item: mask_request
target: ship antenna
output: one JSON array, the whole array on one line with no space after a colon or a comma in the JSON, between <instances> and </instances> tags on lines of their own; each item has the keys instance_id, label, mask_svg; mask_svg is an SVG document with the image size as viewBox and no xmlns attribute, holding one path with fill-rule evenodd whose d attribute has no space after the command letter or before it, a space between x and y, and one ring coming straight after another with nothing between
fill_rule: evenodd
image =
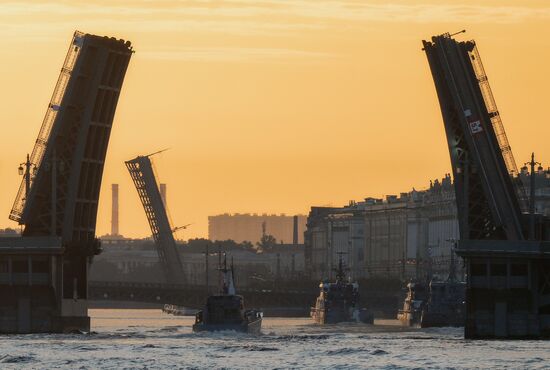
<instances>
[{"instance_id":1,"label":"ship antenna","mask_svg":"<svg viewBox=\"0 0 550 370\"><path fill-rule=\"evenodd\" d=\"M233 288L234 291L235 289L235 280L234 267L234 263L233 256L231 256L231 277ZM235 292L232 293L235 294Z\"/></svg>"},{"instance_id":2,"label":"ship antenna","mask_svg":"<svg viewBox=\"0 0 550 370\"><path fill-rule=\"evenodd\" d=\"M221 247L219 243L218 245L218 292L223 292L223 277L221 273L221 266L222 268L221 261Z\"/></svg>"},{"instance_id":3,"label":"ship antenna","mask_svg":"<svg viewBox=\"0 0 550 370\"><path fill-rule=\"evenodd\" d=\"M337 282L343 282L345 279L345 272L343 259L342 255L347 254L346 252L337 252L337 253L339 256L339 260L338 269L336 270L337 274L336 278Z\"/></svg>"},{"instance_id":4,"label":"ship antenna","mask_svg":"<svg viewBox=\"0 0 550 370\"><path fill-rule=\"evenodd\" d=\"M445 240L453 244L452 245L450 249L450 259L449 274L447 280L447 281L451 282L454 282L458 280L456 276L456 268L454 256L455 250L456 247L458 242L456 239L453 238Z\"/></svg>"},{"instance_id":5,"label":"ship antenna","mask_svg":"<svg viewBox=\"0 0 550 370\"><path fill-rule=\"evenodd\" d=\"M227 256L225 251L224 253L224 267L222 271L223 271L224 281L223 292L224 294L228 294L229 283L227 275L228 270L227 267Z\"/></svg>"}]
</instances>

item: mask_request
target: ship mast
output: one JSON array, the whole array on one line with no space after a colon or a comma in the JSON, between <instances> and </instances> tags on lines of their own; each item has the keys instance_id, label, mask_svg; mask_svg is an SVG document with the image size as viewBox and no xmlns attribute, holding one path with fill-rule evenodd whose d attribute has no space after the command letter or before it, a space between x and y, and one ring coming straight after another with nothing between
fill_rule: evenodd
<instances>
[{"instance_id":1,"label":"ship mast","mask_svg":"<svg viewBox=\"0 0 550 370\"><path fill-rule=\"evenodd\" d=\"M235 295L236 293L233 277L233 260L229 269L227 266L227 256L225 252L223 254L224 259L223 262L223 268L221 262L221 250L219 253L219 265L218 270L220 271L221 289L220 294L225 295Z\"/></svg>"},{"instance_id":2,"label":"ship mast","mask_svg":"<svg viewBox=\"0 0 550 370\"><path fill-rule=\"evenodd\" d=\"M335 269L336 275L336 282L344 282L346 278L345 269L342 255L347 254L346 252L336 252L339 256L339 260L338 267L339 268Z\"/></svg>"}]
</instances>

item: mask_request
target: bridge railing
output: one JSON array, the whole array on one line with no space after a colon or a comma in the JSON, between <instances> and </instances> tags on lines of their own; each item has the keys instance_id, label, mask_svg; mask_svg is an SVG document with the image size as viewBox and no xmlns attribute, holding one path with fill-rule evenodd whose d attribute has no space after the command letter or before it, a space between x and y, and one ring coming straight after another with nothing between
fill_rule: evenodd
<instances>
[{"instance_id":1,"label":"bridge railing","mask_svg":"<svg viewBox=\"0 0 550 370\"><path fill-rule=\"evenodd\" d=\"M62 103L70 76L78 58L80 51L84 34L76 30L70 45L47 110L37 139L30 158L31 163L40 168L51 132L53 126ZM23 178L9 216L11 220L19 222L21 218L26 201L25 195L27 190L25 178ZM31 173L30 183L32 185L34 178Z\"/></svg>"},{"instance_id":2,"label":"bridge railing","mask_svg":"<svg viewBox=\"0 0 550 370\"><path fill-rule=\"evenodd\" d=\"M476 45L470 53L473 68L477 78L478 82L493 128L508 171L510 175L515 176L519 174L515 160L496 103L477 47ZM528 207L526 200L527 199L524 187L517 182L514 182L514 187L521 207L524 212Z\"/></svg>"}]
</instances>

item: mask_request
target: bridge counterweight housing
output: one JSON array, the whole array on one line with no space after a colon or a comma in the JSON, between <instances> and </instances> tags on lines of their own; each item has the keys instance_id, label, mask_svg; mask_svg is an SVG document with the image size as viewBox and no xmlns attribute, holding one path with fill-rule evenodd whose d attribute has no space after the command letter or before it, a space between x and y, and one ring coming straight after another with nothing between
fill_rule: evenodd
<instances>
[{"instance_id":1,"label":"bridge counterweight housing","mask_svg":"<svg viewBox=\"0 0 550 370\"><path fill-rule=\"evenodd\" d=\"M75 32L31 156L31 162L37 167L27 190L23 180L9 218L25 226L21 238L0 240L0 294L10 299L0 301L0 332L62 332L74 330L89 331L90 325L87 309L88 289L88 267L94 255L100 253L100 244L95 235L98 202L105 159L113 121L122 85L133 50L129 41ZM4 325L10 316L17 325Z\"/></svg>"}]
</instances>

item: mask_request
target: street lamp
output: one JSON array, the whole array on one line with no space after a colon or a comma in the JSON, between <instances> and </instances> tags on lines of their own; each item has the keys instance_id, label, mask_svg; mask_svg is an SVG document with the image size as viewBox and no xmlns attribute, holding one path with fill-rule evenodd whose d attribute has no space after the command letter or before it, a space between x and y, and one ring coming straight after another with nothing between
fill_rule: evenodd
<instances>
[{"instance_id":1,"label":"street lamp","mask_svg":"<svg viewBox=\"0 0 550 370\"><path fill-rule=\"evenodd\" d=\"M458 244L458 240L454 238L450 238L445 240L448 242L453 244L452 245L450 253L450 259L449 274L448 281L456 281L456 269L454 257L454 254Z\"/></svg>"},{"instance_id":2,"label":"street lamp","mask_svg":"<svg viewBox=\"0 0 550 370\"><path fill-rule=\"evenodd\" d=\"M25 199L27 199L30 188L31 174L31 167L33 170L33 172L36 171L36 165L32 163L31 163L29 154L27 154L26 161L27 162L20 163L20 165L18 168L18 172L20 176L24 176L25 184Z\"/></svg>"}]
</instances>

